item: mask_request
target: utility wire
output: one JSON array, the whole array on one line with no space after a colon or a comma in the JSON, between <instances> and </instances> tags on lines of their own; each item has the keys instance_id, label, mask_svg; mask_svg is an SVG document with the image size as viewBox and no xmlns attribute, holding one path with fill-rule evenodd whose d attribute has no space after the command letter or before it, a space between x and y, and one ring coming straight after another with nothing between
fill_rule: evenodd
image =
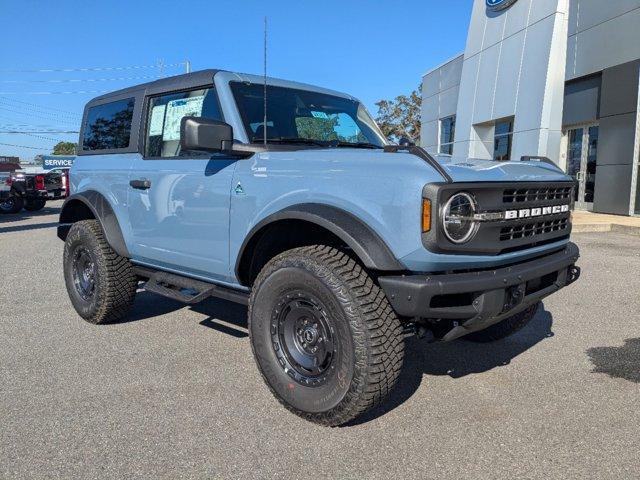
<instances>
[{"instance_id":1,"label":"utility wire","mask_svg":"<svg viewBox=\"0 0 640 480\"><path fill-rule=\"evenodd\" d=\"M0 83L14 84L29 83L72 83L95 82L124 81L138 80L153 79L158 79L154 76L140 76L138 77L119 77L105 78L71 79L61 79L53 80L55 79L43 80L0 80Z\"/></svg>"},{"instance_id":2,"label":"utility wire","mask_svg":"<svg viewBox=\"0 0 640 480\"><path fill-rule=\"evenodd\" d=\"M20 92L0 92L0 95L59 95L92 94L98 94L107 93L107 90L82 90L78 91L42 91Z\"/></svg>"},{"instance_id":3,"label":"utility wire","mask_svg":"<svg viewBox=\"0 0 640 480\"><path fill-rule=\"evenodd\" d=\"M44 150L48 150L52 147L37 147L21 145L5 143L0 142L0 145L13 147L17 148L21 148L37 150L43 151Z\"/></svg>"},{"instance_id":4,"label":"utility wire","mask_svg":"<svg viewBox=\"0 0 640 480\"><path fill-rule=\"evenodd\" d=\"M31 111L21 111L7 108L0 103L0 109L6 111L17 114L25 116L34 117L51 121L55 121L59 123L68 124L72 124L74 125L80 122L79 119L76 119L59 114L45 112Z\"/></svg>"},{"instance_id":5,"label":"utility wire","mask_svg":"<svg viewBox=\"0 0 640 480\"><path fill-rule=\"evenodd\" d=\"M62 141L58 138L55 138L39 135L26 132L16 132L30 137L32 137L50 141L57 142L55 143ZM5 132L0 132L1 133L7 133Z\"/></svg>"},{"instance_id":6,"label":"utility wire","mask_svg":"<svg viewBox=\"0 0 640 480\"><path fill-rule=\"evenodd\" d=\"M75 116L81 117L82 115L75 112L71 112L66 110L48 106L36 104L29 102L14 99L7 97L0 97L0 101L5 100L10 102L22 104L26 105L40 109L45 109L63 113Z\"/></svg>"},{"instance_id":7,"label":"utility wire","mask_svg":"<svg viewBox=\"0 0 640 480\"><path fill-rule=\"evenodd\" d=\"M39 73L62 72L82 72L105 71L120 71L127 70L150 69L160 68L158 65L144 65L140 66L107 67L66 68L33 69L4 69L0 70L0 73ZM179 63L169 64L164 64L163 67L174 67L184 65L184 61Z\"/></svg>"},{"instance_id":8,"label":"utility wire","mask_svg":"<svg viewBox=\"0 0 640 480\"><path fill-rule=\"evenodd\" d=\"M78 134L79 131L68 130L64 131L60 130L28 130L30 131L24 130L0 130L0 134L39 134L43 133L54 134Z\"/></svg>"}]
</instances>

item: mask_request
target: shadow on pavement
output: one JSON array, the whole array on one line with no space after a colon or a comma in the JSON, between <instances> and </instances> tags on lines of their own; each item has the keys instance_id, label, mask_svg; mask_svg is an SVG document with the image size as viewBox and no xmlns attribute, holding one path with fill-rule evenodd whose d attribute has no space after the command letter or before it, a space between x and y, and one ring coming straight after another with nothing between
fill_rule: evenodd
<instances>
[{"instance_id":1,"label":"shadow on pavement","mask_svg":"<svg viewBox=\"0 0 640 480\"><path fill-rule=\"evenodd\" d=\"M634 338L632 339L626 339L624 345L619 347L596 347L588 349L586 352L594 366L593 373L603 373L613 378L619 378L636 383L640 383L640 338Z\"/></svg>"},{"instance_id":2,"label":"shadow on pavement","mask_svg":"<svg viewBox=\"0 0 640 480\"><path fill-rule=\"evenodd\" d=\"M462 340L446 343L438 343L428 344L416 338L409 338L406 342L404 365L397 386L390 396L383 404L346 426L351 426L369 422L381 416L403 404L418 390L425 375L448 376L455 379L469 375L482 373L509 364L511 360L545 339L553 336L552 328L553 320L552 315L542 307L526 327L510 337L493 343L483 344L469 342ZM139 290L132 312L124 322L131 322L166 314L182 308L187 308L208 316L199 324L214 330L238 338L248 338L247 323L247 310L245 306L219 299L210 299L198 304L186 307L179 302ZM636 374L640 351L640 339L636 339L629 348L636 354Z\"/></svg>"},{"instance_id":3,"label":"shadow on pavement","mask_svg":"<svg viewBox=\"0 0 640 480\"><path fill-rule=\"evenodd\" d=\"M28 220L44 216L51 215L59 215L61 208L60 206L50 207L45 206L42 210L36 211L31 212L26 210L23 210L15 214L0 214L0 225L15 222Z\"/></svg>"},{"instance_id":4,"label":"shadow on pavement","mask_svg":"<svg viewBox=\"0 0 640 480\"><path fill-rule=\"evenodd\" d=\"M247 326L247 310L245 306L219 299L211 298L198 304L188 306L177 301L141 290L137 293L134 305L129 315L118 323L125 323L148 319L175 311L184 308L188 308L200 314L207 315L206 319L199 321L201 325L237 338L243 338L248 337Z\"/></svg>"},{"instance_id":5,"label":"shadow on pavement","mask_svg":"<svg viewBox=\"0 0 640 480\"><path fill-rule=\"evenodd\" d=\"M57 227L59 224L59 222L51 222L47 223L33 224L20 225L16 225L4 227L0 222L0 234L5 233L20 232L24 231L37 230Z\"/></svg>"},{"instance_id":6,"label":"shadow on pavement","mask_svg":"<svg viewBox=\"0 0 640 480\"><path fill-rule=\"evenodd\" d=\"M398 407L408 400L419 388L424 375L448 376L455 379L472 374L482 373L509 364L511 360L545 339L553 336L552 328L553 320L552 315L542 307L526 327L508 338L492 343L481 344L460 340L449 343L440 343L426 344L417 338L409 338L406 342L404 364L397 386L384 403L348 425L353 426L371 421Z\"/></svg>"}]
</instances>

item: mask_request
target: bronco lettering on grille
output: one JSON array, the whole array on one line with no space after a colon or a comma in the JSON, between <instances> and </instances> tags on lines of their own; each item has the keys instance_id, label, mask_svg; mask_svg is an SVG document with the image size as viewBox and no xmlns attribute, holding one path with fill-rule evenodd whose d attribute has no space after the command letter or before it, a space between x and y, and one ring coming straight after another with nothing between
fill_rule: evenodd
<instances>
[{"instance_id":1,"label":"bronco lettering on grille","mask_svg":"<svg viewBox=\"0 0 640 480\"><path fill-rule=\"evenodd\" d=\"M509 210L505 212L504 217L506 220L527 218L554 215L567 212L571 209L569 205L560 205L554 206L532 208L528 208L516 210Z\"/></svg>"}]
</instances>

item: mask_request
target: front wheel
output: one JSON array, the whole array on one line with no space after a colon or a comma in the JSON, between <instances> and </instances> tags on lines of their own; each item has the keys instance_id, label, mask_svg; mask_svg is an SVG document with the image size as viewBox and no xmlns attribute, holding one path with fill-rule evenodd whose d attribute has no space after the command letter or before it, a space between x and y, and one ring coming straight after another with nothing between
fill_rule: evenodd
<instances>
[{"instance_id":1,"label":"front wheel","mask_svg":"<svg viewBox=\"0 0 640 480\"><path fill-rule=\"evenodd\" d=\"M13 214L18 213L21 211L24 205L24 201L22 197L15 195L11 195L0 201L0 212L3 213Z\"/></svg>"},{"instance_id":2,"label":"front wheel","mask_svg":"<svg viewBox=\"0 0 640 480\"><path fill-rule=\"evenodd\" d=\"M402 326L383 293L367 273L349 255L327 246L308 246L287 251L271 260L260 273L253 287L249 305L249 328L253 353L262 376L276 398L292 412L312 422L328 426L335 426L347 423L382 401L396 384L403 363L404 345Z\"/></svg>"},{"instance_id":3,"label":"front wheel","mask_svg":"<svg viewBox=\"0 0 640 480\"><path fill-rule=\"evenodd\" d=\"M64 250L63 263L65 283L71 301L78 314L90 323L99 324L117 321L125 316L133 303L137 287L137 278L128 259L117 254L107 242L99 222L95 220L85 220L73 224L66 238Z\"/></svg>"}]
</instances>

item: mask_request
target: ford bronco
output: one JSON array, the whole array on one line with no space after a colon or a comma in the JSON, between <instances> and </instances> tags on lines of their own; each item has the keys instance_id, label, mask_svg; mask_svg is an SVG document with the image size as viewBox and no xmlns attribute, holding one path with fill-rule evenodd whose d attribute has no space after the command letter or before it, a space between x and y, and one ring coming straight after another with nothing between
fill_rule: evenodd
<instances>
[{"instance_id":1,"label":"ford bronco","mask_svg":"<svg viewBox=\"0 0 640 480\"><path fill-rule=\"evenodd\" d=\"M448 158L436 159L418 146L389 144L361 102L349 95L300 83L216 70L207 70L151 82L95 98L85 106L77 159L70 172L72 194L62 207L58 235L64 242L64 277L71 302L80 316L95 325L124 319L139 288L191 304L213 296L248 305L248 327L252 349L260 374L277 399L288 409L307 420L329 426L345 424L382 401L397 383L403 363L405 337L414 333L444 342L460 338L482 342L502 339L528 324L542 299L578 279L578 248L569 241L574 188L571 179L545 158L510 162Z\"/></svg>"}]
</instances>

